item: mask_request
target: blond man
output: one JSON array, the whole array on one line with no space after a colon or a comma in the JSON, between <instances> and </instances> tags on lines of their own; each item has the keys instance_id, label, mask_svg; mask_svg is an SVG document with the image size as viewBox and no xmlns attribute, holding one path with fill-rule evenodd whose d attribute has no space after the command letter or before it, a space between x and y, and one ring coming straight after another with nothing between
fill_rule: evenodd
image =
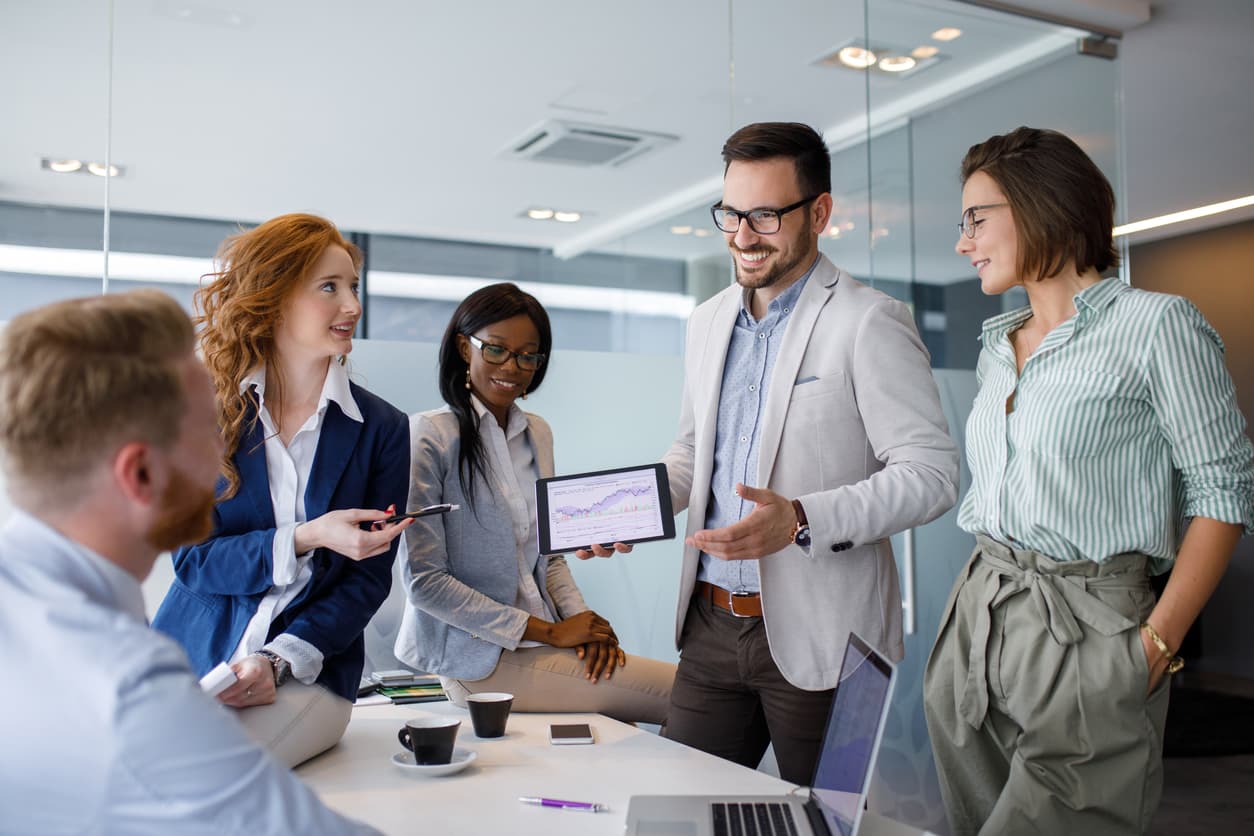
<instances>
[{"instance_id":1,"label":"blond man","mask_svg":"<svg viewBox=\"0 0 1254 836\"><path fill-rule=\"evenodd\" d=\"M172 299L153 290L52 304L16 317L0 337L0 447L14 512L0 533L0 663L7 684L0 692L0 833L373 833L327 810L295 777L247 739L235 719L200 691L179 645L148 628L139 587L161 552L208 535L221 449L209 376L194 355L191 321Z\"/></svg>"}]
</instances>

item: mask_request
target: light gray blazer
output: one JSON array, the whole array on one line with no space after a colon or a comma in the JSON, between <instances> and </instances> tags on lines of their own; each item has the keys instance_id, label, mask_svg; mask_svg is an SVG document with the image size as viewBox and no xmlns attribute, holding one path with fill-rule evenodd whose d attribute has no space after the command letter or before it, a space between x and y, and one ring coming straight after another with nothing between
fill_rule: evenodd
<instances>
[{"instance_id":1,"label":"light gray blazer","mask_svg":"<svg viewBox=\"0 0 1254 836\"><path fill-rule=\"evenodd\" d=\"M949 435L927 355L907 306L860 283L821 256L790 318L772 374L761 429L757 484L804 504L813 536L809 556L794 544L759 560L764 621L773 658L788 681L801 689L818 690L835 687L848 634L852 629L895 660L903 656L899 584L888 536L934 519L955 504L959 474L959 453ZM727 350L744 291L735 284L698 307L689 320L685 360L685 381L677 439L665 457L676 512L688 508L688 535L704 527L712 473L719 398ZM698 570L698 550L685 545L676 626L677 647Z\"/></svg>"},{"instance_id":2,"label":"light gray blazer","mask_svg":"<svg viewBox=\"0 0 1254 836\"><path fill-rule=\"evenodd\" d=\"M418 670L470 681L486 678L495 670L502 649L516 649L529 615L516 607L519 581L514 524L502 485L490 470L488 479L475 475L475 504L472 510L461 487L458 466L460 439L455 415L446 407L411 416L411 476L409 510L443 502L460 504L460 511L418 518L405 533L407 559L401 570L408 595L395 648L396 657ZM539 557L533 573L539 592L560 619L588 609L563 557ZM553 444L550 426L540 417L526 412L528 434L541 478L553 475Z\"/></svg>"}]
</instances>

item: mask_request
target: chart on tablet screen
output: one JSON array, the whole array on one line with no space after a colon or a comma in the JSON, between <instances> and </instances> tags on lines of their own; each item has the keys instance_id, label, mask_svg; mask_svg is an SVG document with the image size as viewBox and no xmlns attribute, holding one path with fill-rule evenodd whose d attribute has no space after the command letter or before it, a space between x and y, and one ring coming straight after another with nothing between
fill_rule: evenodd
<instances>
[{"instance_id":1,"label":"chart on tablet screen","mask_svg":"<svg viewBox=\"0 0 1254 836\"><path fill-rule=\"evenodd\" d=\"M548 485L548 501L552 545L554 549L567 549L597 543L606 543L662 536L663 529L654 471L649 469L600 475L575 482Z\"/></svg>"}]
</instances>

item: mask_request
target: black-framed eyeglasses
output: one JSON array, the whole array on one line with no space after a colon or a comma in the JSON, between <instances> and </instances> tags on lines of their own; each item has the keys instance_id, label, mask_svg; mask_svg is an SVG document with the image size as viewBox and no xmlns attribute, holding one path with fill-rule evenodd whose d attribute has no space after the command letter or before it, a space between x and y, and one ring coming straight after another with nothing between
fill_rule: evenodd
<instances>
[{"instance_id":1,"label":"black-framed eyeglasses","mask_svg":"<svg viewBox=\"0 0 1254 836\"><path fill-rule=\"evenodd\" d=\"M734 233L738 231L741 220L746 220L753 231L759 234L767 235L777 233L781 227L783 215L817 199L820 195L816 194L785 207L779 208L757 208L746 211L741 211L723 206L721 201L713 205L710 210L716 227L726 233Z\"/></svg>"},{"instance_id":2,"label":"black-framed eyeglasses","mask_svg":"<svg viewBox=\"0 0 1254 836\"><path fill-rule=\"evenodd\" d=\"M977 230L977 222L974 215L978 211L1010 205L1006 202L995 203L979 205L974 205L967 208L962 215L962 220L958 227L961 234L968 238L974 238Z\"/></svg>"},{"instance_id":3,"label":"black-framed eyeglasses","mask_svg":"<svg viewBox=\"0 0 1254 836\"><path fill-rule=\"evenodd\" d=\"M472 335L465 335L470 343L479 350L483 359L491 365L504 365L511 357L515 358L515 362L519 369L530 371L537 371L543 366L546 360L546 355L539 353L523 353L510 351L506 347L486 342Z\"/></svg>"}]
</instances>

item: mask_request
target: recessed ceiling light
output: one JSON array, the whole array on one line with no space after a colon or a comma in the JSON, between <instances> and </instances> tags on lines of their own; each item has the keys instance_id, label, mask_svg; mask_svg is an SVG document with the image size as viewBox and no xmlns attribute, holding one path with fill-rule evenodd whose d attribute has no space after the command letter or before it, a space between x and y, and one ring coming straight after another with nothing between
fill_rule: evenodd
<instances>
[{"instance_id":1,"label":"recessed ceiling light","mask_svg":"<svg viewBox=\"0 0 1254 836\"><path fill-rule=\"evenodd\" d=\"M693 227L689 225L677 225L670 227L670 233L677 235L687 235L693 233Z\"/></svg>"},{"instance_id":2,"label":"recessed ceiling light","mask_svg":"<svg viewBox=\"0 0 1254 836\"><path fill-rule=\"evenodd\" d=\"M553 218L555 212L551 209L541 208L534 208L527 210L527 216L532 219L539 220L547 220Z\"/></svg>"},{"instance_id":3,"label":"recessed ceiling light","mask_svg":"<svg viewBox=\"0 0 1254 836\"><path fill-rule=\"evenodd\" d=\"M915 48L911 51L911 56L917 59L925 59L933 57L939 53L939 48L931 45L923 45Z\"/></svg>"},{"instance_id":4,"label":"recessed ceiling light","mask_svg":"<svg viewBox=\"0 0 1254 836\"><path fill-rule=\"evenodd\" d=\"M838 60L846 66L856 69L865 69L874 65L877 61L877 57L874 52L859 46L848 46L841 49L838 54Z\"/></svg>"},{"instance_id":5,"label":"recessed ceiling light","mask_svg":"<svg viewBox=\"0 0 1254 836\"><path fill-rule=\"evenodd\" d=\"M693 232L694 237L708 237L712 234L710 230L703 228L696 228Z\"/></svg>"},{"instance_id":6,"label":"recessed ceiling light","mask_svg":"<svg viewBox=\"0 0 1254 836\"><path fill-rule=\"evenodd\" d=\"M64 159L60 160L45 160L45 164L48 169L54 172L61 173L70 173L78 171L83 167L83 163L79 160L75 159Z\"/></svg>"},{"instance_id":7,"label":"recessed ceiling light","mask_svg":"<svg viewBox=\"0 0 1254 836\"><path fill-rule=\"evenodd\" d=\"M846 221L841 225L844 231L851 231L855 229L855 224L851 221Z\"/></svg>"},{"instance_id":8,"label":"recessed ceiling light","mask_svg":"<svg viewBox=\"0 0 1254 836\"><path fill-rule=\"evenodd\" d=\"M944 27L932 32L931 37L935 40L945 42L954 40L962 35L962 30L954 27Z\"/></svg>"},{"instance_id":9,"label":"recessed ceiling light","mask_svg":"<svg viewBox=\"0 0 1254 836\"><path fill-rule=\"evenodd\" d=\"M907 71L915 67L916 63L915 59L909 56L886 56L880 60L878 66L880 70L892 73L898 73Z\"/></svg>"},{"instance_id":10,"label":"recessed ceiling light","mask_svg":"<svg viewBox=\"0 0 1254 836\"><path fill-rule=\"evenodd\" d=\"M115 177L119 176L121 172L118 166L110 165L107 168L103 163L93 162L87 163L87 170L92 174L103 177L107 176L111 177Z\"/></svg>"},{"instance_id":11,"label":"recessed ceiling light","mask_svg":"<svg viewBox=\"0 0 1254 836\"><path fill-rule=\"evenodd\" d=\"M566 211L556 211L553 215L553 219L559 222L566 223L571 223L578 222L581 218L580 212Z\"/></svg>"},{"instance_id":12,"label":"recessed ceiling light","mask_svg":"<svg viewBox=\"0 0 1254 836\"><path fill-rule=\"evenodd\" d=\"M840 226L831 226L828 231L828 233L831 237L836 238L840 237L842 233Z\"/></svg>"}]
</instances>

